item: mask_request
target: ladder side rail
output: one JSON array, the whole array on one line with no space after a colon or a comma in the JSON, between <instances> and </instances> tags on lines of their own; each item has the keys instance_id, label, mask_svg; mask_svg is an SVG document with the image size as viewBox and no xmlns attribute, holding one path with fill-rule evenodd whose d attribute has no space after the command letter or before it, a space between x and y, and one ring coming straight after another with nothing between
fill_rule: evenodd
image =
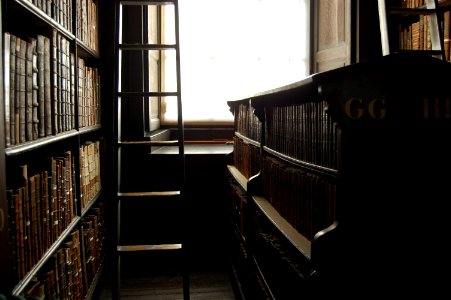
<instances>
[{"instance_id":1,"label":"ladder side rail","mask_svg":"<svg viewBox=\"0 0 451 300\"><path fill-rule=\"evenodd\" d=\"M379 25L381 37L381 47L383 55L389 55L392 51L390 46L388 13L388 9L393 13L399 13L411 15L416 14L421 17L426 15L428 22L428 26L431 43L431 50L424 50L423 53L431 55L446 61L444 45L444 33L442 25L443 23L443 12L439 6L439 0L425 0L425 6L417 8L392 8L387 8L385 0L378 0ZM411 50L415 52L419 50Z\"/></svg>"},{"instance_id":2,"label":"ladder side rail","mask_svg":"<svg viewBox=\"0 0 451 300\"><path fill-rule=\"evenodd\" d=\"M176 49L176 69L177 103L178 132L179 146L179 152L181 168L181 189L182 203L184 211L188 211L186 205L187 205L184 190L185 192L185 163L184 142L185 144L184 135L184 125L182 104L181 83L181 69L180 48L179 25L179 13L178 0L174 0L175 35ZM188 253L186 237L188 228L187 224L183 224L183 250L182 255L184 255L183 260L183 300L190 300L189 268L188 259ZM188 218L184 215L183 223L187 222Z\"/></svg>"},{"instance_id":3,"label":"ladder side rail","mask_svg":"<svg viewBox=\"0 0 451 300\"><path fill-rule=\"evenodd\" d=\"M384 56L390 54L390 47L388 31L387 14L386 5L385 0L378 0L379 23L380 29L381 41L382 53Z\"/></svg>"},{"instance_id":4,"label":"ladder side rail","mask_svg":"<svg viewBox=\"0 0 451 300\"><path fill-rule=\"evenodd\" d=\"M441 58L441 59L445 60L444 43L444 36L443 32L442 23L443 19L441 10L439 8L438 0L425 0L426 7L434 11L434 13L428 14L428 21L431 38L432 50L437 50L441 52L437 57Z\"/></svg>"},{"instance_id":5,"label":"ladder side rail","mask_svg":"<svg viewBox=\"0 0 451 300\"><path fill-rule=\"evenodd\" d=\"M120 277L121 272L120 263L120 256L117 251L116 246L118 245L120 238L120 199L117 195L120 190L121 174L121 166L120 162L121 158L121 149L117 146L121 139L121 107L122 99L119 93L122 88L121 84L122 62L122 51L120 48L122 41L122 5L120 0L116 0L114 5L116 6L115 10L114 55L116 63L114 78L115 82L113 84L114 88L113 115L113 145L114 151L113 160L115 176L115 185L113 199L114 199L113 212L115 217L115 221L113 225L115 228L114 234L112 234L112 239L113 239L111 247L113 263L113 270L116 274L113 276L112 291L112 299L116 300L120 299L121 282Z\"/></svg>"},{"instance_id":6,"label":"ladder side rail","mask_svg":"<svg viewBox=\"0 0 451 300\"><path fill-rule=\"evenodd\" d=\"M181 231L181 240L174 244L150 244L130 245L122 239L121 218L121 206L126 204L127 198L138 199L172 196L176 195L181 201L181 205L186 206L184 194L185 176L184 127L182 110L179 33L179 20L178 1L153 1L149 0L131 1L116 0L115 53L116 65L115 83L114 134L115 155L116 189L114 197L116 201L116 231L114 244L115 274L113 289L113 299L119 299L121 288L121 253L156 250L182 250L183 272L183 298L186 300L190 298L189 285L188 259L186 243L187 231L186 221L188 220L186 215L182 215L183 221ZM178 172L181 178L177 178L179 191L126 191L129 187L123 189L121 185L126 176L121 168L122 158L126 158L125 148L142 148L150 145L173 146L178 146L178 154L174 158L180 170ZM141 129L146 129L148 108L150 97L158 97L159 103L164 96L177 96L177 140L151 141L144 138L145 131L142 132L142 139L137 139L128 140L128 130L122 130L122 124L127 120L121 120L122 114L129 111L129 104L136 105L142 109L139 113L132 113L143 119L137 121L142 125ZM153 50L159 51L159 59L163 56L161 52L170 49L175 50L176 60L176 92L162 92L162 84L161 75L163 71L158 63L158 74L150 74L150 58L148 51ZM173 5L174 9L175 35L175 44L167 45L162 43L161 29L162 15L161 5L165 4ZM135 31L136 35L132 43L123 43L123 31L128 32L130 17L128 10L123 7L139 6L141 28L136 28L139 32ZM150 44L150 38L147 31L150 25L148 10L149 5L157 5L159 8L157 12L158 40L157 44ZM128 86L130 79L123 76L128 72L140 76L142 82L132 82L131 87ZM158 76L158 91L153 93L151 85L152 76ZM133 65L127 58L130 51L137 51ZM142 101L136 104L135 100ZM132 69L139 73L131 72ZM181 211L186 211L183 206Z\"/></svg>"}]
</instances>

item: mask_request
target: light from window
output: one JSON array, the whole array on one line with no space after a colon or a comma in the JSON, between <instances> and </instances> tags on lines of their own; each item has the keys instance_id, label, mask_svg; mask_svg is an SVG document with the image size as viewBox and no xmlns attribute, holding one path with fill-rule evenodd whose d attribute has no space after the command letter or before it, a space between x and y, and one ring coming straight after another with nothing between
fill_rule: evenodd
<instances>
[{"instance_id":1,"label":"light from window","mask_svg":"<svg viewBox=\"0 0 451 300\"><path fill-rule=\"evenodd\" d=\"M179 11L181 78L181 86L183 106L183 117L186 123L217 123L232 122L232 116L226 101L239 99L300 80L308 76L309 9L308 0L179 0ZM162 123L171 123L177 118L176 101L165 101L162 119Z\"/></svg>"}]
</instances>

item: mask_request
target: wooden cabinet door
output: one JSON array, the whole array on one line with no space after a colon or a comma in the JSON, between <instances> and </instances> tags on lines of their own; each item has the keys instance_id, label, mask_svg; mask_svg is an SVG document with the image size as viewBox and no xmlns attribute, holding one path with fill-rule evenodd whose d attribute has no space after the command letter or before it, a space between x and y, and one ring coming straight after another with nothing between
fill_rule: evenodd
<instances>
[{"instance_id":1,"label":"wooden cabinet door","mask_svg":"<svg viewBox=\"0 0 451 300\"><path fill-rule=\"evenodd\" d=\"M351 60L351 0L333 0L321 1L313 1L313 20L314 40L312 57L313 61L312 69L314 73L335 69L350 64Z\"/></svg>"}]
</instances>

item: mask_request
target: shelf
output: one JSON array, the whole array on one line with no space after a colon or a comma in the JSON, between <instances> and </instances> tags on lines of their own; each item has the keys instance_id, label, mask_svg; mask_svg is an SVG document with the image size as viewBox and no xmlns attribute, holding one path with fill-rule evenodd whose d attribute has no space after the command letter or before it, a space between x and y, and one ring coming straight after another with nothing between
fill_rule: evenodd
<instances>
[{"instance_id":1,"label":"shelf","mask_svg":"<svg viewBox=\"0 0 451 300\"><path fill-rule=\"evenodd\" d=\"M230 173L239 184L246 192L247 190L247 183L248 181L236 167L232 165L227 165L227 167Z\"/></svg>"},{"instance_id":2,"label":"shelf","mask_svg":"<svg viewBox=\"0 0 451 300\"><path fill-rule=\"evenodd\" d=\"M235 136L236 136L241 139L245 142L249 144L253 145L257 147L260 147L260 143L257 141L251 139L238 132L235 132Z\"/></svg>"},{"instance_id":3,"label":"shelf","mask_svg":"<svg viewBox=\"0 0 451 300\"><path fill-rule=\"evenodd\" d=\"M311 257L311 242L301 234L286 221L273 207L267 200L262 197L258 196L253 196L252 198L254 202L260 211L265 214L265 215L287 239L297 249L306 257L310 259Z\"/></svg>"},{"instance_id":4,"label":"shelf","mask_svg":"<svg viewBox=\"0 0 451 300\"><path fill-rule=\"evenodd\" d=\"M64 35L67 39L71 40L75 40L75 38L74 34L69 31L69 30L65 28L60 24L38 8L30 1L22 0L12 0L8 2L10 3L13 2L23 7L27 11L35 16L40 22L44 22L54 28L55 28Z\"/></svg>"},{"instance_id":5,"label":"shelf","mask_svg":"<svg viewBox=\"0 0 451 300\"><path fill-rule=\"evenodd\" d=\"M335 177L338 173L336 169L333 169L310 163L297 159L281 153L270 148L266 146L263 146L263 150L272 155L278 157L283 160L293 164L304 168L321 174Z\"/></svg>"},{"instance_id":6,"label":"shelf","mask_svg":"<svg viewBox=\"0 0 451 300\"><path fill-rule=\"evenodd\" d=\"M58 142L67 139L78 136L79 132L74 129L73 130L61 133L56 135L40 138L36 140L27 142L9 147L5 149L5 154L8 156L12 156L21 154L40 148L49 144Z\"/></svg>"}]
</instances>

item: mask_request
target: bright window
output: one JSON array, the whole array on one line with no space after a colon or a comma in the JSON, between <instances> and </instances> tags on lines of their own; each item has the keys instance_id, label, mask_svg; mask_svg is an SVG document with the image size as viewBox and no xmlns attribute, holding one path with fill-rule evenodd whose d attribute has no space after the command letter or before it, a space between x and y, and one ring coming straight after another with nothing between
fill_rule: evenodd
<instances>
[{"instance_id":1,"label":"bright window","mask_svg":"<svg viewBox=\"0 0 451 300\"><path fill-rule=\"evenodd\" d=\"M309 39L309 0L179 0L181 83L184 123L206 123L214 124L232 122L232 116L226 102L291 83L304 78L308 75L309 65L308 45ZM172 123L177 117L176 101L163 101L161 112L161 123ZM163 83L167 88L176 84L169 78L176 78L168 70L171 63L167 62ZM167 15L166 24L174 24Z\"/></svg>"}]
</instances>

